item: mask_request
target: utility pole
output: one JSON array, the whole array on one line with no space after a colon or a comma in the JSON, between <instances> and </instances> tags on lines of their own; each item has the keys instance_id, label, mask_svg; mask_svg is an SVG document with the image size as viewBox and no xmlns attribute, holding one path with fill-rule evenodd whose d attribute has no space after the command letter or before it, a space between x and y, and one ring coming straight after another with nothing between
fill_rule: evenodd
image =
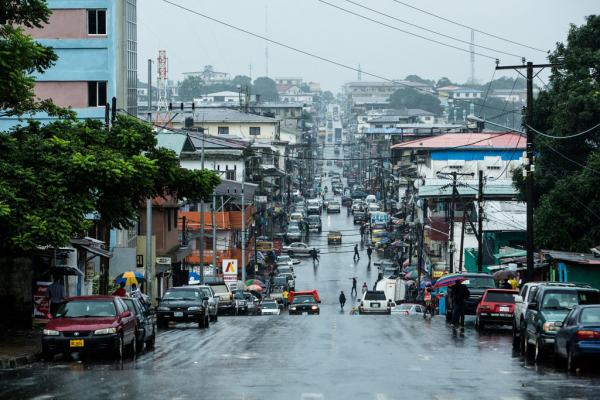
<instances>
[{"instance_id":1,"label":"utility pole","mask_svg":"<svg viewBox=\"0 0 600 400\"><path fill-rule=\"evenodd\" d=\"M459 260L459 264L457 268L458 272L462 270L463 260L464 244L465 224L465 212L469 211L468 210L464 210L462 220L461 232L460 245Z\"/></svg>"},{"instance_id":2,"label":"utility pole","mask_svg":"<svg viewBox=\"0 0 600 400\"><path fill-rule=\"evenodd\" d=\"M153 297L152 285L154 277L153 272L152 231L152 198L146 198L146 251L145 278L146 293L150 298L151 302L153 301L154 295ZM148 59L148 115L148 122L152 124L152 60Z\"/></svg>"},{"instance_id":3,"label":"utility pole","mask_svg":"<svg viewBox=\"0 0 600 400\"><path fill-rule=\"evenodd\" d=\"M527 243L526 250L527 256L527 281L532 281L534 272L534 234L533 230L534 208L534 201L535 197L534 190L534 173L535 169L534 162L534 131L530 128L533 124L533 80L544 68L561 66L555 63L545 64L535 64L528 62L524 65L496 66L496 70L504 70L513 69L523 75L519 70L526 69L527 94L527 102L525 123L527 144L526 151L527 160L524 171L526 186L526 199ZM539 68L539 70L534 76L534 68Z\"/></svg>"},{"instance_id":4,"label":"utility pole","mask_svg":"<svg viewBox=\"0 0 600 400\"><path fill-rule=\"evenodd\" d=\"M244 167L242 177L241 200L241 204L242 208L241 212L242 218L242 225L241 239L242 243L241 246L242 252L241 256L242 264L242 281L245 282L246 280L246 256L245 252L246 248L246 240L245 229L246 231L245 222L245 196L244 192L246 167L245 159L244 162Z\"/></svg>"},{"instance_id":5,"label":"utility pole","mask_svg":"<svg viewBox=\"0 0 600 400\"><path fill-rule=\"evenodd\" d=\"M484 184L483 171L479 169L478 174L478 179L479 178L477 202L478 206L478 229L477 233L478 247L478 259L477 264L479 273L483 273L483 200L483 188Z\"/></svg>"},{"instance_id":6,"label":"utility pole","mask_svg":"<svg viewBox=\"0 0 600 400\"><path fill-rule=\"evenodd\" d=\"M204 270L204 258L205 240L204 233L205 228L204 205L204 198L201 198L199 207L200 213L200 229L199 236L200 244L199 242L200 262L200 283L203 284L205 283ZM204 170L204 144L205 138L204 134L204 130L202 127L202 136L201 159L201 169ZM216 265L212 266L216 269Z\"/></svg>"},{"instance_id":7,"label":"utility pole","mask_svg":"<svg viewBox=\"0 0 600 400\"><path fill-rule=\"evenodd\" d=\"M216 256L217 246L216 238L217 234L216 223L216 195L213 191L212 200L212 222L211 220L212 226L212 251L213 255L212 258L213 262L213 266L216 270L217 266L217 260Z\"/></svg>"},{"instance_id":8,"label":"utility pole","mask_svg":"<svg viewBox=\"0 0 600 400\"><path fill-rule=\"evenodd\" d=\"M417 291L420 287L421 279L421 270L424 263L424 238L425 226L427 218L427 199L422 199L422 212L423 222L421 226L420 237L420 242L418 255L417 276Z\"/></svg>"}]
</instances>

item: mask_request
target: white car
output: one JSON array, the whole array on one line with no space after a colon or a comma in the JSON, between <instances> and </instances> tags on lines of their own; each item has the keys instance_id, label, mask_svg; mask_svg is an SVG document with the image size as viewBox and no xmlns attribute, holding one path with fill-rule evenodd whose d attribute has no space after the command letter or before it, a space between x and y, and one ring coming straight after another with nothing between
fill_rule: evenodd
<instances>
[{"instance_id":1,"label":"white car","mask_svg":"<svg viewBox=\"0 0 600 400\"><path fill-rule=\"evenodd\" d=\"M301 242L294 242L287 246L282 246L282 252L298 256L309 256L311 251L311 250L315 249L317 253L320 253L320 249L313 247Z\"/></svg>"},{"instance_id":2,"label":"white car","mask_svg":"<svg viewBox=\"0 0 600 400\"><path fill-rule=\"evenodd\" d=\"M376 203L369 203L368 207L367 209L369 213L376 212L380 211L380 206Z\"/></svg>"},{"instance_id":3,"label":"white car","mask_svg":"<svg viewBox=\"0 0 600 400\"><path fill-rule=\"evenodd\" d=\"M304 217L303 213L299 212L294 212L292 213L291 213L289 218L291 222L292 221L299 222L303 220L304 218Z\"/></svg>"},{"instance_id":4,"label":"white car","mask_svg":"<svg viewBox=\"0 0 600 400\"><path fill-rule=\"evenodd\" d=\"M330 201L327 206L327 212L330 213L339 213L341 209L341 206L339 201Z\"/></svg>"},{"instance_id":5,"label":"white car","mask_svg":"<svg viewBox=\"0 0 600 400\"><path fill-rule=\"evenodd\" d=\"M396 314L408 316L415 315L423 316L425 309L423 305L417 304L403 303L405 304L400 304L393 306L391 310L391 314Z\"/></svg>"},{"instance_id":6,"label":"white car","mask_svg":"<svg viewBox=\"0 0 600 400\"><path fill-rule=\"evenodd\" d=\"M391 314L392 303L391 299L387 299L386 295L384 291L366 291L363 295L359 302L359 313L362 314L372 313L375 314Z\"/></svg>"},{"instance_id":7,"label":"white car","mask_svg":"<svg viewBox=\"0 0 600 400\"><path fill-rule=\"evenodd\" d=\"M278 303L274 301L263 301L260 307L261 311L261 315L280 315L280 309Z\"/></svg>"},{"instance_id":8,"label":"white car","mask_svg":"<svg viewBox=\"0 0 600 400\"><path fill-rule=\"evenodd\" d=\"M286 255L281 255L276 258L275 262L278 267L285 266L293 267L293 263L292 258Z\"/></svg>"}]
</instances>

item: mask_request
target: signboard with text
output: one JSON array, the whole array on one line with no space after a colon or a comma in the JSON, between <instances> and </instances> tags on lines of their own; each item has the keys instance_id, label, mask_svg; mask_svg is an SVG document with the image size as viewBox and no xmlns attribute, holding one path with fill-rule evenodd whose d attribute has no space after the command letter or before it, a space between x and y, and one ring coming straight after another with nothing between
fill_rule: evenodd
<instances>
[{"instance_id":1,"label":"signboard with text","mask_svg":"<svg viewBox=\"0 0 600 400\"><path fill-rule=\"evenodd\" d=\"M237 281L238 271L238 259L223 259L222 264L223 277L225 282L233 282Z\"/></svg>"}]
</instances>

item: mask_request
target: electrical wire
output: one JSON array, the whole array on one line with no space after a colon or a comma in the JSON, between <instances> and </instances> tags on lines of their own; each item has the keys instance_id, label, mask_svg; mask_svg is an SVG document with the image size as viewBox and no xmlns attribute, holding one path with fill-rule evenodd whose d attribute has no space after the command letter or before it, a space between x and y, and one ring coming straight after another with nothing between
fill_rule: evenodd
<instances>
[{"instance_id":1,"label":"electrical wire","mask_svg":"<svg viewBox=\"0 0 600 400\"><path fill-rule=\"evenodd\" d=\"M364 5L351 0L343 0L345 1L367 10L394 20L425 31L450 39L466 44L499 53L515 57L522 58L522 56L515 54L492 48L480 45L475 44L465 40L433 30L398 18L393 16L371 8ZM324 1L318 0L322 2Z\"/></svg>"},{"instance_id":2,"label":"electrical wire","mask_svg":"<svg viewBox=\"0 0 600 400\"><path fill-rule=\"evenodd\" d=\"M568 161L585 169L595 174L600 175L600 171L596 170L578 162L570 158L563 154L559 151L553 148L553 147L546 143L542 142L542 145L546 146L548 148L552 151Z\"/></svg>"},{"instance_id":3,"label":"electrical wire","mask_svg":"<svg viewBox=\"0 0 600 400\"><path fill-rule=\"evenodd\" d=\"M496 68L494 68L493 71L492 76L487 87L487 88L482 105L480 108L479 113L481 115L483 108L484 108L487 101L488 96L491 89L492 83L493 83L496 71Z\"/></svg>"},{"instance_id":4,"label":"electrical wire","mask_svg":"<svg viewBox=\"0 0 600 400\"><path fill-rule=\"evenodd\" d=\"M564 136L556 136L547 134L539 131L529 125L526 125L527 127L536 133L540 135L551 139L555 139L559 140L568 139L581 136L586 134L600 127L600 122L592 127L581 132L575 134Z\"/></svg>"},{"instance_id":5,"label":"electrical wire","mask_svg":"<svg viewBox=\"0 0 600 400\"><path fill-rule=\"evenodd\" d=\"M450 19L433 13L404 2L399 0L391 0L397 3L418 11L450 23L476 32L484 35L516 45L534 50L540 52L547 54L550 52L545 50L544 50L528 45L514 41L510 39L504 38L497 35L486 32L456 21Z\"/></svg>"},{"instance_id":6,"label":"electrical wire","mask_svg":"<svg viewBox=\"0 0 600 400\"><path fill-rule=\"evenodd\" d=\"M160 0L163 2L185 11L246 34L279 46L324 62L349 70L379 79L425 93L432 94L429 90L421 88L396 80L384 77L380 75L357 68L310 52L269 38L263 35L258 34L239 27L215 18L168 0ZM500 110L499 108L491 107L486 108ZM461 100L460 101L469 102L466 100Z\"/></svg>"},{"instance_id":7,"label":"electrical wire","mask_svg":"<svg viewBox=\"0 0 600 400\"><path fill-rule=\"evenodd\" d=\"M347 13L388 28L428 41L464 52L471 53L469 49L465 49L460 47L449 44L408 31L402 29L371 18L361 14L352 11L339 6L328 2L324 0L316 0L319 2L325 4L329 6ZM473 52L473 54L482 57L494 60L496 59L495 57L477 52ZM522 56L513 55L520 58ZM372 9L369 10L373 11Z\"/></svg>"}]
</instances>

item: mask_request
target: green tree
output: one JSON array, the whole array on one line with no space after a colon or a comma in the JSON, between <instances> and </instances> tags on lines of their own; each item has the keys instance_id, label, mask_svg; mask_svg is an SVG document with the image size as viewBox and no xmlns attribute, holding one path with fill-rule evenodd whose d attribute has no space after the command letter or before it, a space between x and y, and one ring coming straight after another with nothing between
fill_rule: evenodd
<instances>
[{"instance_id":1,"label":"green tree","mask_svg":"<svg viewBox=\"0 0 600 400\"><path fill-rule=\"evenodd\" d=\"M261 99L265 101L277 101L279 97L276 87L275 81L267 77L260 77L254 80L253 94L260 95Z\"/></svg>"},{"instance_id":2,"label":"green tree","mask_svg":"<svg viewBox=\"0 0 600 400\"><path fill-rule=\"evenodd\" d=\"M322 98L325 103L330 103L334 101L335 99L335 98L334 94L330 91L324 91L322 94Z\"/></svg>"},{"instance_id":3,"label":"green tree","mask_svg":"<svg viewBox=\"0 0 600 400\"><path fill-rule=\"evenodd\" d=\"M442 87L454 85L452 81L448 78L446 77L441 77L436 84L436 87Z\"/></svg>"},{"instance_id":4,"label":"green tree","mask_svg":"<svg viewBox=\"0 0 600 400\"><path fill-rule=\"evenodd\" d=\"M426 84L433 86L435 85L435 81L422 78L420 76L413 74L406 76L405 80L410 82Z\"/></svg>"},{"instance_id":5,"label":"green tree","mask_svg":"<svg viewBox=\"0 0 600 400\"><path fill-rule=\"evenodd\" d=\"M236 75L231 82L232 87L236 88L239 86L241 87L252 86L252 81L250 77L243 75Z\"/></svg>"},{"instance_id":6,"label":"green tree","mask_svg":"<svg viewBox=\"0 0 600 400\"><path fill-rule=\"evenodd\" d=\"M405 89L400 89L394 92L390 97L390 106L395 109L403 109L407 108L412 109L420 109L428 111L437 115L442 115L442 109L440 101L437 97L427 93L423 93L411 88L407 88Z\"/></svg>"},{"instance_id":7,"label":"green tree","mask_svg":"<svg viewBox=\"0 0 600 400\"><path fill-rule=\"evenodd\" d=\"M537 134L535 138L536 159L535 172L535 186L536 202L535 219L536 245L558 249L575 249L579 251L589 251L589 243L597 245L600 238L596 230L599 225L600 205L597 201L598 175L600 171L599 157L600 129L596 129L584 135L567 139L553 139ZM562 63L561 67L552 69L548 89L540 92L534 103L532 125L537 130L553 136L565 136L584 131L600 122L600 20L600 16L593 15L586 18L586 23L581 26L571 26L566 43L559 43L549 58L551 62ZM526 193L521 171L512 176L521 193Z\"/></svg>"},{"instance_id":8,"label":"green tree","mask_svg":"<svg viewBox=\"0 0 600 400\"><path fill-rule=\"evenodd\" d=\"M178 96L180 101L191 101L195 98L198 98L204 94L206 94L204 82L201 77L195 76L187 76L183 81L179 83L178 92Z\"/></svg>"},{"instance_id":9,"label":"green tree","mask_svg":"<svg viewBox=\"0 0 600 400\"><path fill-rule=\"evenodd\" d=\"M57 61L57 57L52 48L44 46L25 34L22 27L39 28L48 22L51 12L44 1L40 0L19 1L5 0L0 0L0 88L0 116L21 115L28 113L42 111L52 115L68 116L68 112L55 106L51 101L36 99L34 95L35 80L32 73L41 73L53 65Z\"/></svg>"}]
</instances>

